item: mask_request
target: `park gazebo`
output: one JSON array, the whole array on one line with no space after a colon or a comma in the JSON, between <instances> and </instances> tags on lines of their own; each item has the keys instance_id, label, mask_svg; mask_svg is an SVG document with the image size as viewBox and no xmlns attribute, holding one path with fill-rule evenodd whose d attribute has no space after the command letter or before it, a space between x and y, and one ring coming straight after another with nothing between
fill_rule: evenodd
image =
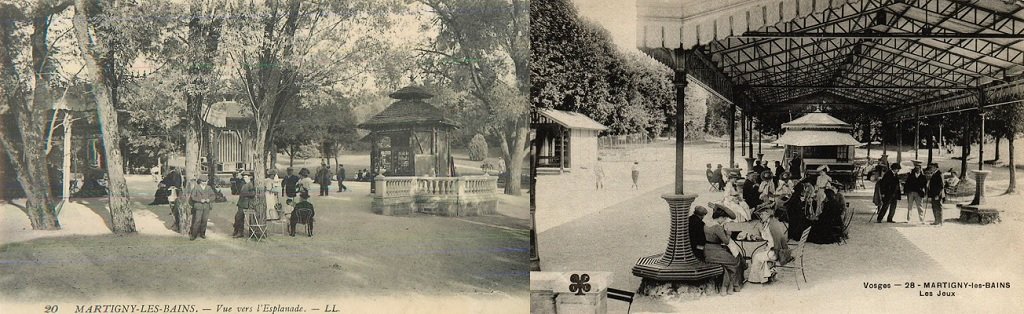
<instances>
[{"instance_id":1,"label":"park gazebo","mask_svg":"<svg viewBox=\"0 0 1024 314\"><path fill-rule=\"evenodd\" d=\"M843 182L852 182L854 167L855 148L861 144L849 134L853 130L853 126L826 113L813 112L781 125L785 132L774 142L785 146L784 159L789 160L798 155L802 158L804 166L801 173L816 174L818 166L825 165L829 166L829 174Z\"/></svg>"},{"instance_id":2,"label":"park gazebo","mask_svg":"<svg viewBox=\"0 0 1024 314\"><path fill-rule=\"evenodd\" d=\"M685 87L690 83L699 84L715 96L730 104L730 164L734 164L736 114L740 115L741 140L751 144L755 116L779 111L783 108L818 106L800 101L809 97L829 97L851 100L835 106L869 115L874 122L881 122L883 139L901 140L907 128L919 139L921 120L937 121L953 113L969 113L972 118L959 120L956 126L977 139L983 139L986 109L1023 102L1024 94L1024 3L1017 0L950 1L946 0L900 1L874 0L765 0L759 1L637 0L636 44L639 50L673 70L676 90L676 124L682 124L685 110ZM642 293L654 285L705 280L721 275L720 268L696 260L690 249L686 220L695 197L684 189L684 128L676 128L675 193L662 196L669 202L672 221L669 240L664 253L639 258L632 273L643 279ZM976 208L984 207L984 159L978 157ZM753 146L748 144L747 156L753 156ZM964 144L969 144L969 137L964 136Z\"/></svg>"},{"instance_id":3,"label":"park gazebo","mask_svg":"<svg viewBox=\"0 0 1024 314\"><path fill-rule=\"evenodd\" d=\"M387 176L422 176L445 177L456 176L450 149L450 132L459 125L445 116L442 110L426 101L434 96L420 87L408 86L390 94L390 97L397 100L382 111L361 124L359 128L369 130L370 134L363 138L371 143L370 166L371 175L383 174Z\"/></svg>"},{"instance_id":4,"label":"park gazebo","mask_svg":"<svg viewBox=\"0 0 1024 314\"><path fill-rule=\"evenodd\" d=\"M372 211L385 215L404 215L414 212L418 212L448 216L469 216L493 213L496 208L497 177L484 176L458 176L450 148L450 132L459 125L445 116L444 111L427 102L433 95L420 87L408 86L388 95L397 101L358 126L371 132L363 140L371 143L370 162L372 180L371 189L373 196Z\"/></svg>"}]
</instances>

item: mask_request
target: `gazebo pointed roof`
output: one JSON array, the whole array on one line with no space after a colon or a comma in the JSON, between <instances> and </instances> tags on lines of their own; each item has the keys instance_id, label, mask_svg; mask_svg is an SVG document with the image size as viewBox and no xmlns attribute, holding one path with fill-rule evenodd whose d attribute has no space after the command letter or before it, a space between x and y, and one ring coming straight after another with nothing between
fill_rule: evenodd
<instances>
[{"instance_id":1,"label":"gazebo pointed roof","mask_svg":"<svg viewBox=\"0 0 1024 314\"><path fill-rule=\"evenodd\" d=\"M808 114L782 125L786 131L774 142L777 144L799 146L860 146L860 143L851 136L849 131L853 129L851 125L826 113L818 112Z\"/></svg>"},{"instance_id":2,"label":"gazebo pointed roof","mask_svg":"<svg viewBox=\"0 0 1024 314\"><path fill-rule=\"evenodd\" d=\"M803 129L832 130L849 130L853 128L850 124L836 118L826 113L818 112L810 113L789 122L781 124L783 128L788 130Z\"/></svg>"},{"instance_id":3,"label":"gazebo pointed roof","mask_svg":"<svg viewBox=\"0 0 1024 314\"><path fill-rule=\"evenodd\" d=\"M397 100L382 111L359 125L359 128L367 129L372 131L414 126L431 126L458 127L458 123L446 117L442 109L436 107L425 100L434 96L422 88L415 86L408 86L388 95Z\"/></svg>"}]
</instances>

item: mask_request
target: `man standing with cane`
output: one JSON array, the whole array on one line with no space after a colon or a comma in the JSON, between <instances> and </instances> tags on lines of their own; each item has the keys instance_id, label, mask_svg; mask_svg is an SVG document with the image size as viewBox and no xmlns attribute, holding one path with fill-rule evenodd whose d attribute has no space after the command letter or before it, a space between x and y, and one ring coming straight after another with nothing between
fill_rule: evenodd
<instances>
[{"instance_id":1,"label":"man standing with cane","mask_svg":"<svg viewBox=\"0 0 1024 314\"><path fill-rule=\"evenodd\" d=\"M216 192L209 186L205 180L201 179L196 179L197 186L190 191L189 195L192 208L192 219L190 231L190 240L194 240L197 236L205 239L205 234L209 212L211 209L211 201L216 198Z\"/></svg>"}]
</instances>

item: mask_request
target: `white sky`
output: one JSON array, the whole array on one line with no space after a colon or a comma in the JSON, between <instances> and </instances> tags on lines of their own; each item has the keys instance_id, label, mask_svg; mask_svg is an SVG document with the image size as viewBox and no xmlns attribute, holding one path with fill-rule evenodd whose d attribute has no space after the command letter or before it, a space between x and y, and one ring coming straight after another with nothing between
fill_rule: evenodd
<instances>
[{"instance_id":1,"label":"white sky","mask_svg":"<svg viewBox=\"0 0 1024 314\"><path fill-rule=\"evenodd\" d=\"M615 43L622 49L627 50L635 50L636 26L637 13L635 0L574 0L573 2L578 8L580 15L606 28L611 34Z\"/></svg>"}]
</instances>

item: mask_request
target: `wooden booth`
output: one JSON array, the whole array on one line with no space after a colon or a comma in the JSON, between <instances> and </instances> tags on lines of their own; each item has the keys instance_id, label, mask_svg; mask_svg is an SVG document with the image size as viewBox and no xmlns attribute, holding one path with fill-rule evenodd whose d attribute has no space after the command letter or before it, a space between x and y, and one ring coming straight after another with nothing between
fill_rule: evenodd
<instances>
[{"instance_id":1,"label":"wooden booth","mask_svg":"<svg viewBox=\"0 0 1024 314\"><path fill-rule=\"evenodd\" d=\"M600 132L609 128L580 113L540 108L535 118L536 138L539 143L537 162L537 171L558 171L559 173L570 172L574 169L592 169L597 162L598 154L598 136Z\"/></svg>"},{"instance_id":2,"label":"wooden booth","mask_svg":"<svg viewBox=\"0 0 1024 314\"><path fill-rule=\"evenodd\" d=\"M788 161L798 155L802 158L805 166L804 173L811 175L817 174L817 168L822 165L829 165L829 174L841 182L845 182L853 178L855 147L862 145L851 136L853 126L825 113L813 112L782 125L784 132L775 143L785 145L784 159Z\"/></svg>"}]
</instances>

